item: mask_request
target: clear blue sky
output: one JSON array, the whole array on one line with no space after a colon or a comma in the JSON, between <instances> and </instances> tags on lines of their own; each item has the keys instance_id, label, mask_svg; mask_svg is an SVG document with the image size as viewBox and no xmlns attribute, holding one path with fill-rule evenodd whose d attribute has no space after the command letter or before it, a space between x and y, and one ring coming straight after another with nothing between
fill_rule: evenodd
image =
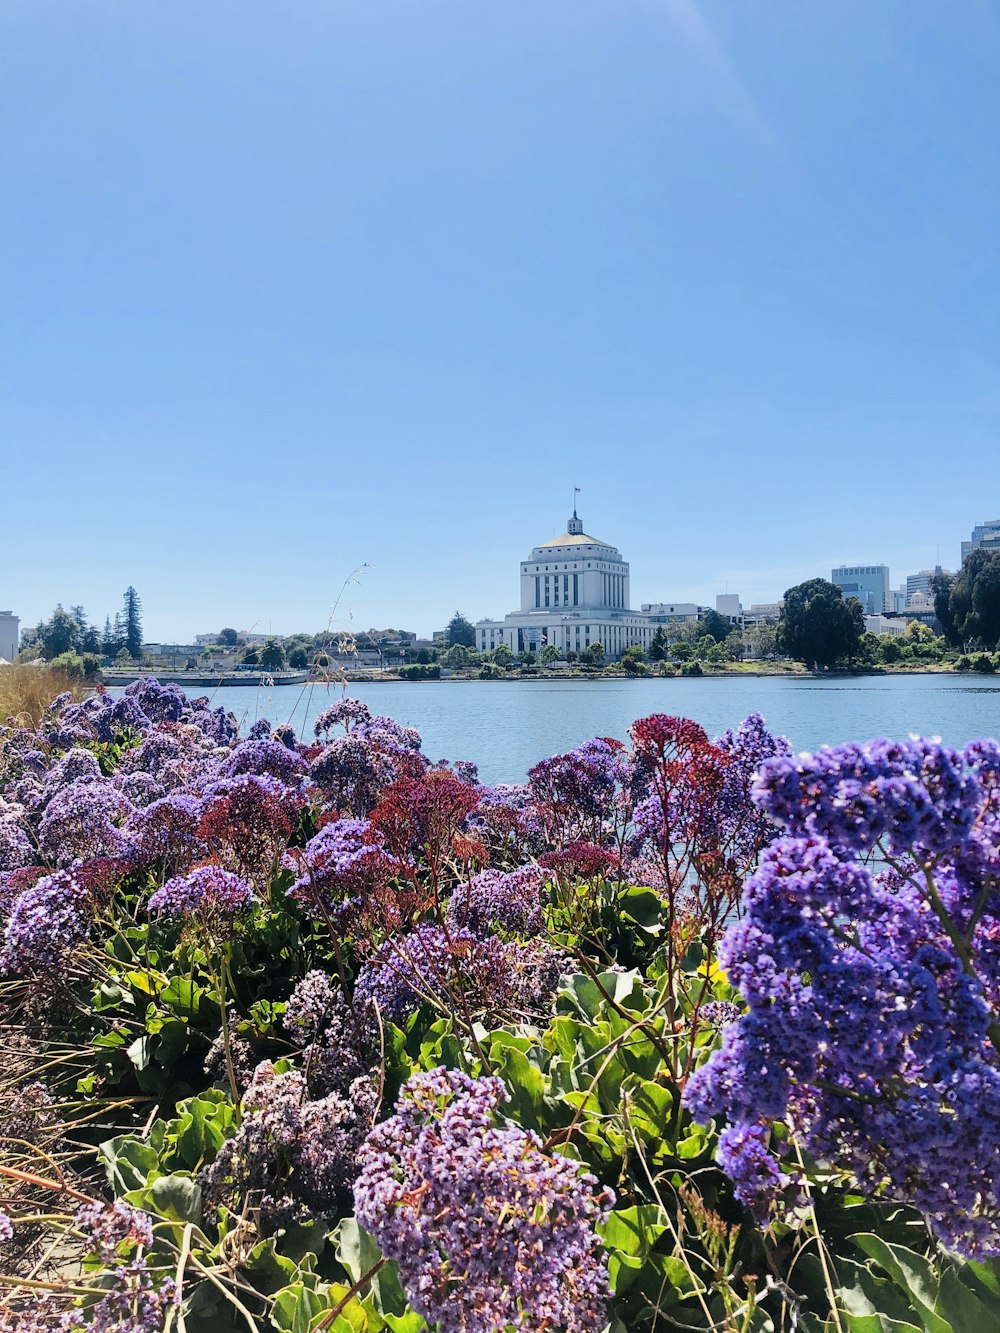
<instances>
[{"instance_id":1,"label":"clear blue sky","mask_svg":"<svg viewBox=\"0 0 1000 1333\"><path fill-rule=\"evenodd\" d=\"M473 618L514 608L521 556L562 530L576 483L587 530L618 545L632 566L632 600L711 599L724 588L763 601L842 560L888 561L894 580L936 559L953 566L973 522L1000 516L1000 7L981 0L342 0L46 0L4 0L0 14L2 339L0 603L32 624L59 599L102 619L130 582L142 593L148 639L179 639L226 624L285 632L323 627L343 580L364 561L371 566L341 602L341 619L430 631L458 607Z\"/></svg>"}]
</instances>

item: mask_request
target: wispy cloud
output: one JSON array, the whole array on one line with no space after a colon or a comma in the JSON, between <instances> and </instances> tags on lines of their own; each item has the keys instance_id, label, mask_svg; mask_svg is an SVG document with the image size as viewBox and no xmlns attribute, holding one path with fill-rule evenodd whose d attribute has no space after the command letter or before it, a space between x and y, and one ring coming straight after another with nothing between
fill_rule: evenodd
<instances>
[{"instance_id":1,"label":"wispy cloud","mask_svg":"<svg viewBox=\"0 0 1000 1333\"><path fill-rule=\"evenodd\" d=\"M643 7L653 14L666 15L686 43L696 55L724 95L727 108L732 117L754 133L758 139L774 151L778 148L778 140L771 127L695 0L643 0Z\"/></svg>"}]
</instances>

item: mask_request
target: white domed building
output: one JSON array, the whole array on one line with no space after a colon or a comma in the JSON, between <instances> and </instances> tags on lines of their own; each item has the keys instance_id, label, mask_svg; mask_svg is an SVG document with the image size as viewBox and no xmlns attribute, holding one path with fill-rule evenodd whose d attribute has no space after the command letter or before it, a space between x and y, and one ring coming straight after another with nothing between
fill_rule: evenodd
<instances>
[{"instance_id":1,"label":"white domed building","mask_svg":"<svg viewBox=\"0 0 1000 1333\"><path fill-rule=\"evenodd\" d=\"M629 566L616 548L586 533L575 510L564 534L535 547L520 567L521 607L501 620L482 620L476 624L476 647L485 653L503 644L515 655L528 651L537 652L546 644L554 646L562 657L567 651L582 652L593 643L601 642L609 659L617 660L630 645L637 644L647 651L659 622L647 613L629 609Z\"/></svg>"}]
</instances>

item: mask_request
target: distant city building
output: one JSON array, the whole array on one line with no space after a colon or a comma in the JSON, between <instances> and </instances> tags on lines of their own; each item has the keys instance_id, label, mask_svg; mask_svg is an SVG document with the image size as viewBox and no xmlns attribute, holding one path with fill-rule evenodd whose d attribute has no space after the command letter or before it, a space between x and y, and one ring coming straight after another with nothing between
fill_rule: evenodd
<instances>
[{"instance_id":1,"label":"distant city building","mask_svg":"<svg viewBox=\"0 0 1000 1333\"><path fill-rule=\"evenodd\" d=\"M716 612L721 616L728 618L734 622L740 622L743 617L743 610L738 594L727 594L716 595Z\"/></svg>"},{"instance_id":2,"label":"distant city building","mask_svg":"<svg viewBox=\"0 0 1000 1333\"><path fill-rule=\"evenodd\" d=\"M907 599L907 590L905 582L899 588L890 590L891 611L895 614L901 614L905 611Z\"/></svg>"},{"instance_id":3,"label":"distant city building","mask_svg":"<svg viewBox=\"0 0 1000 1333\"><path fill-rule=\"evenodd\" d=\"M284 636L275 634L267 634L245 631L237 631L237 638L239 646L261 645L270 640L281 641ZM201 647L223 645L223 640L219 632L195 635L195 644Z\"/></svg>"},{"instance_id":4,"label":"distant city building","mask_svg":"<svg viewBox=\"0 0 1000 1333\"><path fill-rule=\"evenodd\" d=\"M890 609L889 566L880 565L843 565L832 570L831 581L840 588L845 598L854 596L861 603L866 615L879 615Z\"/></svg>"},{"instance_id":5,"label":"distant city building","mask_svg":"<svg viewBox=\"0 0 1000 1333\"><path fill-rule=\"evenodd\" d=\"M933 595L931 591L931 583L935 576L950 573L938 565L931 569L921 570L914 574L907 576L905 587L906 596L905 601L905 609L909 609L915 596L919 594L924 594L933 601Z\"/></svg>"},{"instance_id":6,"label":"distant city building","mask_svg":"<svg viewBox=\"0 0 1000 1333\"><path fill-rule=\"evenodd\" d=\"M521 606L502 620L483 619L476 624L476 641L479 651L490 651L503 644L515 655L553 645L563 656L568 651L581 652L598 641L609 658L616 659L633 643L648 649L658 622L652 615L629 608L630 569L616 548L586 533L575 510L564 534L534 548L528 558L520 563Z\"/></svg>"},{"instance_id":7,"label":"distant city building","mask_svg":"<svg viewBox=\"0 0 1000 1333\"><path fill-rule=\"evenodd\" d=\"M666 603L641 603L641 612L649 617L654 625L678 622L698 621L708 609L697 604L688 602Z\"/></svg>"},{"instance_id":8,"label":"distant city building","mask_svg":"<svg viewBox=\"0 0 1000 1333\"><path fill-rule=\"evenodd\" d=\"M865 629L867 633L897 637L902 636L906 631L908 621L903 618L897 618L879 614L865 616Z\"/></svg>"},{"instance_id":9,"label":"distant city building","mask_svg":"<svg viewBox=\"0 0 1000 1333\"><path fill-rule=\"evenodd\" d=\"M1000 519L980 523L973 528L970 540L961 542L961 559L963 563L974 550L983 549L995 550L1000 549Z\"/></svg>"},{"instance_id":10,"label":"distant city building","mask_svg":"<svg viewBox=\"0 0 1000 1333\"><path fill-rule=\"evenodd\" d=\"M8 611L0 611L0 659L11 664L16 660L19 650L19 618Z\"/></svg>"},{"instance_id":11,"label":"distant city building","mask_svg":"<svg viewBox=\"0 0 1000 1333\"><path fill-rule=\"evenodd\" d=\"M784 603L781 601L773 603L752 603L746 614L747 622L775 621L779 620Z\"/></svg>"}]
</instances>

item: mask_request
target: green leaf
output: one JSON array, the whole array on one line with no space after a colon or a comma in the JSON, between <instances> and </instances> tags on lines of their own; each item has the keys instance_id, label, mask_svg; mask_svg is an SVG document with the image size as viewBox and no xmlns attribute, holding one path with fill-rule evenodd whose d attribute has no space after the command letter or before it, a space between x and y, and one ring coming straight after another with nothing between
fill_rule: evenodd
<instances>
[{"instance_id":1,"label":"green leaf","mask_svg":"<svg viewBox=\"0 0 1000 1333\"><path fill-rule=\"evenodd\" d=\"M214 1160L235 1122L235 1111L228 1097L220 1089L210 1089L197 1097L189 1098L179 1104L177 1120L170 1126L175 1135L176 1152L181 1161L193 1171L203 1164Z\"/></svg>"},{"instance_id":2,"label":"green leaf","mask_svg":"<svg viewBox=\"0 0 1000 1333\"><path fill-rule=\"evenodd\" d=\"M270 1312L271 1324L283 1333L310 1333L310 1328L316 1318L331 1308L329 1299L304 1282L300 1281L288 1286L277 1294ZM329 1326L331 1333L354 1333L350 1322L340 1316Z\"/></svg>"},{"instance_id":3,"label":"green leaf","mask_svg":"<svg viewBox=\"0 0 1000 1333\"><path fill-rule=\"evenodd\" d=\"M382 1256L375 1239L351 1216L343 1220L336 1232L337 1257L355 1283L378 1262Z\"/></svg>"},{"instance_id":4,"label":"green leaf","mask_svg":"<svg viewBox=\"0 0 1000 1333\"><path fill-rule=\"evenodd\" d=\"M187 977L174 976L159 997L161 1003L177 1017L190 1021L198 1019L206 989Z\"/></svg>"},{"instance_id":5,"label":"green leaf","mask_svg":"<svg viewBox=\"0 0 1000 1333\"><path fill-rule=\"evenodd\" d=\"M145 1187L155 1173L159 1173L159 1163L156 1151L148 1144L131 1136L120 1136L99 1145L98 1156L103 1163L108 1182L115 1194L120 1196L133 1189Z\"/></svg>"},{"instance_id":6,"label":"green leaf","mask_svg":"<svg viewBox=\"0 0 1000 1333\"><path fill-rule=\"evenodd\" d=\"M883 1268L904 1292L921 1318L927 1333L966 1333L962 1327L954 1328L948 1319L936 1311L939 1283L929 1262L906 1247L888 1244L871 1232L852 1235L851 1241Z\"/></svg>"},{"instance_id":7,"label":"green leaf","mask_svg":"<svg viewBox=\"0 0 1000 1333\"><path fill-rule=\"evenodd\" d=\"M153 1183L150 1190L150 1201L157 1214L173 1221L200 1224L202 1213L202 1193L200 1185L189 1176L174 1174L159 1177Z\"/></svg>"}]
</instances>

